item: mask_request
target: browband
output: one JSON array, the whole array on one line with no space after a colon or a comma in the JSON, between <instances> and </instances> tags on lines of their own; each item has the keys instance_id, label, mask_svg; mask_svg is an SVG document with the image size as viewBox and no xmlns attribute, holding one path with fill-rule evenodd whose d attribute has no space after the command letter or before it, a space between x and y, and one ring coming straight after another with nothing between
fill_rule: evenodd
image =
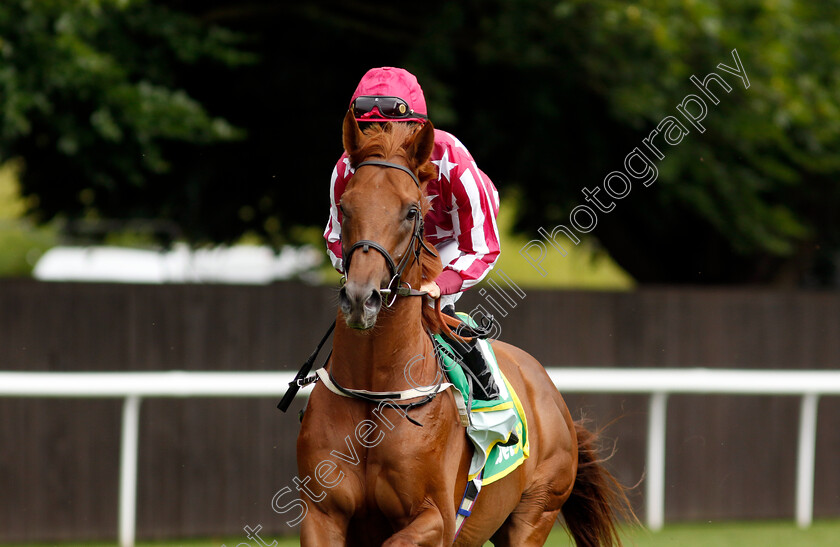
<instances>
[{"instance_id":1,"label":"browband","mask_svg":"<svg viewBox=\"0 0 840 547\"><path fill-rule=\"evenodd\" d=\"M368 165L372 165L393 168L399 169L403 171L409 175L416 184L419 189L420 187L420 183L417 175L408 168L404 166L397 164L385 161L377 160L368 160L360 163L354 168L357 169L363 166Z\"/></svg>"}]
</instances>

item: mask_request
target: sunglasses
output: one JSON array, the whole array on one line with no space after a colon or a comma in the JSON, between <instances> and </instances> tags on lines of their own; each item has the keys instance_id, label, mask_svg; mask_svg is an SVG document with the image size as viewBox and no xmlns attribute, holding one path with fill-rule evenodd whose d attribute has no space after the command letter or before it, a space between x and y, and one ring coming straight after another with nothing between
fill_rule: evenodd
<instances>
[{"instance_id":1,"label":"sunglasses","mask_svg":"<svg viewBox=\"0 0 840 547\"><path fill-rule=\"evenodd\" d=\"M410 109L407 102L401 98L397 97L383 96L360 96L355 99L351 105L351 109L357 119L370 112L376 107L382 117L395 119L416 118L427 119L427 116L417 113Z\"/></svg>"}]
</instances>

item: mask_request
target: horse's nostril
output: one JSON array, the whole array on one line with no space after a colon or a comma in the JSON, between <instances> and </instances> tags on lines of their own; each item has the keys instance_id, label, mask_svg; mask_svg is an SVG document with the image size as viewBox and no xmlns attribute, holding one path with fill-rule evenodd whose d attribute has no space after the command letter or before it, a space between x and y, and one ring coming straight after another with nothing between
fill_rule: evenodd
<instances>
[{"instance_id":1,"label":"horse's nostril","mask_svg":"<svg viewBox=\"0 0 840 547\"><path fill-rule=\"evenodd\" d=\"M339 303L342 308L349 307L350 305L350 301L348 297L346 289L342 287L339 292Z\"/></svg>"},{"instance_id":2,"label":"horse's nostril","mask_svg":"<svg viewBox=\"0 0 840 547\"><path fill-rule=\"evenodd\" d=\"M381 295L378 290L374 290L369 297L365 300L365 307L370 309L377 310L381 307Z\"/></svg>"},{"instance_id":3,"label":"horse's nostril","mask_svg":"<svg viewBox=\"0 0 840 547\"><path fill-rule=\"evenodd\" d=\"M378 289L373 289L356 284L349 283L339 290L339 306L343 314L349 317L361 314L365 316L375 316L381 308L382 302L382 297Z\"/></svg>"}]
</instances>

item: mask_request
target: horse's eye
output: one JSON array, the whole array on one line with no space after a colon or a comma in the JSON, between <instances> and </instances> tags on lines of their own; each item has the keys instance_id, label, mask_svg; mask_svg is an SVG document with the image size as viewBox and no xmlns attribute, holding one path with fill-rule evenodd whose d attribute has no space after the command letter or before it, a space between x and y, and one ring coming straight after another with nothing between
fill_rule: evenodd
<instances>
[{"instance_id":1,"label":"horse's eye","mask_svg":"<svg viewBox=\"0 0 840 547\"><path fill-rule=\"evenodd\" d=\"M413 207L409 209L406 215L406 220L411 221L415 220L420 212L415 208Z\"/></svg>"}]
</instances>

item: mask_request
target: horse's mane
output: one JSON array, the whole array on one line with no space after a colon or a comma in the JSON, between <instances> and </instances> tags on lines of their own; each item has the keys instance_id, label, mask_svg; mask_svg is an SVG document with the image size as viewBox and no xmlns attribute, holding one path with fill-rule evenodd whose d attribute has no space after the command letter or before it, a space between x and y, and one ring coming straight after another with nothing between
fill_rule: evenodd
<instances>
[{"instance_id":1,"label":"horse's mane","mask_svg":"<svg viewBox=\"0 0 840 547\"><path fill-rule=\"evenodd\" d=\"M422 277L424 281L436 279L438 275L442 272L443 267L439 257L431 254L424 248L421 252L421 258L420 256ZM424 297L424 303L422 313L422 322L425 329L434 335L440 332L444 329L440 322L440 317L435 308L426 304L426 297ZM426 243L432 248L435 248L427 241Z\"/></svg>"},{"instance_id":2,"label":"horse's mane","mask_svg":"<svg viewBox=\"0 0 840 547\"><path fill-rule=\"evenodd\" d=\"M369 158L377 158L388 160L397 157L403 159L411 170L417 173L423 196L426 196L427 183L438 176L436 168L428 161L418 166L416 158L408 157L407 149L421 125L413 123L388 123L384 124L373 124L363 131L365 138L360 148L349 153L351 165L356 165ZM420 255L421 271L423 282L436 279L443 269L440 259L423 248ZM422 312L422 322L425 329L434 334L443 330L434 307L427 305L425 297ZM421 211L424 218L430 206L429 200L421 199ZM430 242L426 241L428 247L434 249Z\"/></svg>"}]
</instances>

